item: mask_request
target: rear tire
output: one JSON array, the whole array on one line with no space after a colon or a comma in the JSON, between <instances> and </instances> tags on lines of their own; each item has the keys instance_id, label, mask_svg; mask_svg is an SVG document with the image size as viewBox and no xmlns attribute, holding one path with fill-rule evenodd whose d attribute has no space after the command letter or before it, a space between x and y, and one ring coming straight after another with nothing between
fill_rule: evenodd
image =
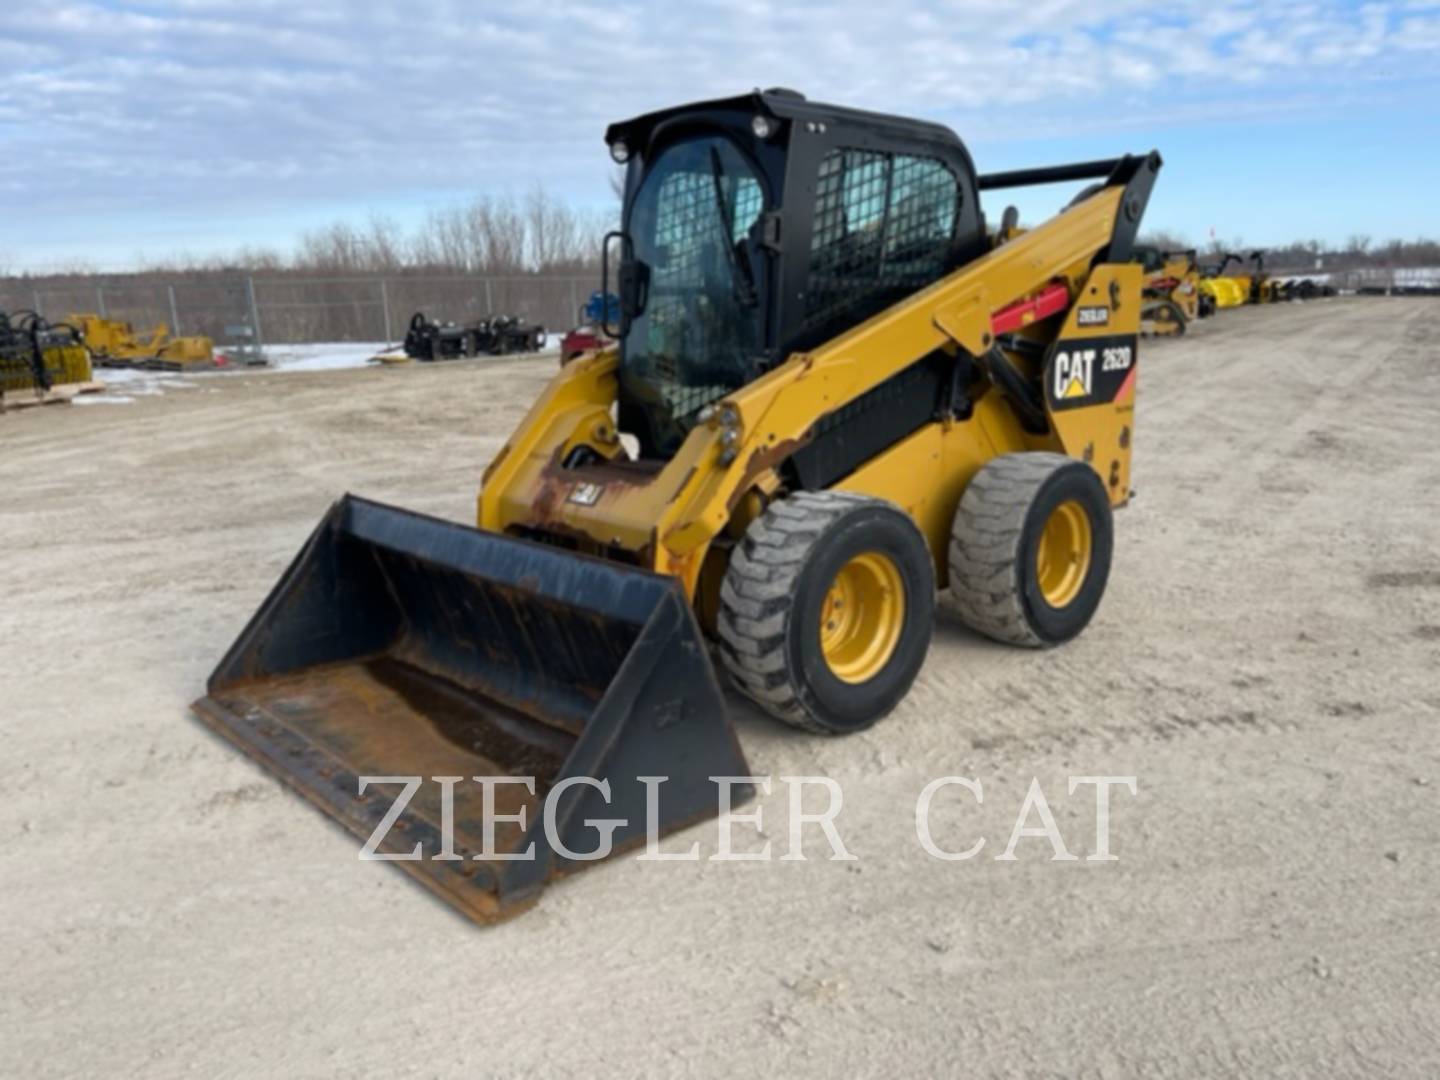
<instances>
[{"instance_id":1,"label":"rear tire","mask_svg":"<svg viewBox=\"0 0 1440 1080\"><path fill-rule=\"evenodd\" d=\"M722 585L718 627L721 655L736 687L770 714L791 725L816 733L843 734L868 728L889 713L907 693L924 661L932 634L935 597L933 559L923 536L908 515L888 501L842 492L800 492L772 504L750 527L733 553Z\"/></svg>"},{"instance_id":2,"label":"rear tire","mask_svg":"<svg viewBox=\"0 0 1440 1080\"><path fill-rule=\"evenodd\" d=\"M965 489L954 519L949 555L950 589L961 618L973 629L999 641L1030 647L1054 646L1074 638L1085 628L1099 606L1109 575L1113 544L1112 511L1103 485L1091 466L1063 455L1037 452L1003 455L987 463Z\"/></svg>"}]
</instances>

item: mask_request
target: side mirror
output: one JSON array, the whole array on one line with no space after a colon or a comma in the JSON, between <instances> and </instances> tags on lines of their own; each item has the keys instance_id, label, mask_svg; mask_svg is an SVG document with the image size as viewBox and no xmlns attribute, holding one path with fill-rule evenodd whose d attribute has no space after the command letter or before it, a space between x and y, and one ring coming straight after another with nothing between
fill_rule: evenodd
<instances>
[{"instance_id":1,"label":"side mirror","mask_svg":"<svg viewBox=\"0 0 1440 1080\"><path fill-rule=\"evenodd\" d=\"M627 268L631 261L632 246L627 233L613 229L606 234L602 242L602 271L601 294L605 297L600 324L601 331L609 338L620 338L628 327L628 319L632 316L627 305L625 283ZM612 239L620 242L620 264L618 273L620 298L620 325L617 329L612 323L612 305L608 302L611 294L610 279L610 256Z\"/></svg>"}]
</instances>

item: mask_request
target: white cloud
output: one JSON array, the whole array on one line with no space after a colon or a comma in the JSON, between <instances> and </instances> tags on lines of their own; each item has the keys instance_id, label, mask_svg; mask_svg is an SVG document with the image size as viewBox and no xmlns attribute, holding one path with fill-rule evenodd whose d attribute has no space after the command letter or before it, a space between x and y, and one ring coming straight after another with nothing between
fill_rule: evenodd
<instances>
[{"instance_id":1,"label":"white cloud","mask_svg":"<svg viewBox=\"0 0 1440 1080\"><path fill-rule=\"evenodd\" d=\"M1132 125L1137 117L1225 115L1262 92L1270 108L1305 99L1342 78L1434 71L1440 50L1440 7L1403 0L1355 7L1325 0L1299 5L1210 4L1195 9L1128 0L1099 4L1069 0L951 0L906 8L868 0L828 0L792 6L765 0L617 0L607 3L435 0L168 0L50 0L0 10L0 124L9 150L0 161L0 210L13 222L90 215L118 230L137 208L179 207L197 214L231 215L237 207L391 203L543 181L557 189L604 199L608 167L599 138L607 122L667 104L780 83L819 98L946 121L963 134L991 139Z\"/></svg>"}]
</instances>

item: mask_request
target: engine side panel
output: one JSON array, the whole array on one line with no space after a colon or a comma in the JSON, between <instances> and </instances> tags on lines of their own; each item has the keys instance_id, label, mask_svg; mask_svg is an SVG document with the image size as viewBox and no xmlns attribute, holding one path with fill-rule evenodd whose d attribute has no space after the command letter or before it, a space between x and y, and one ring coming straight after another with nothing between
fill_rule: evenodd
<instances>
[{"instance_id":1,"label":"engine side panel","mask_svg":"<svg viewBox=\"0 0 1440 1080\"><path fill-rule=\"evenodd\" d=\"M1104 481L1112 506L1122 506L1128 501L1138 358L1138 341L1143 270L1137 265L1097 265L1068 314L1057 341L1049 351L1043 374L1046 411L1065 453L1088 462Z\"/></svg>"}]
</instances>

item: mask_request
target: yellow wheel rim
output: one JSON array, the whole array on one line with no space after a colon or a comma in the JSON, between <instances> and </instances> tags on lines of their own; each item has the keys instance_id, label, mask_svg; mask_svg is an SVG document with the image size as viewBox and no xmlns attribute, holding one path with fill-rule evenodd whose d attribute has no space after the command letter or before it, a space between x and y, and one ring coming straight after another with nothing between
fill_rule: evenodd
<instances>
[{"instance_id":1,"label":"yellow wheel rim","mask_svg":"<svg viewBox=\"0 0 1440 1080\"><path fill-rule=\"evenodd\" d=\"M875 552L858 555L839 570L823 601L819 631L822 652L831 671L844 682L858 684L871 679L883 669L895 652L903 626L905 614L905 593L899 569L889 557Z\"/></svg>"},{"instance_id":2,"label":"yellow wheel rim","mask_svg":"<svg viewBox=\"0 0 1440 1080\"><path fill-rule=\"evenodd\" d=\"M1036 574L1040 591L1047 604L1054 608L1063 608L1075 599L1087 576L1092 557L1093 539L1089 517L1078 501L1070 500L1059 504L1052 512L1041 535L1036 551Z\"/></svg>"}]
</instances>

